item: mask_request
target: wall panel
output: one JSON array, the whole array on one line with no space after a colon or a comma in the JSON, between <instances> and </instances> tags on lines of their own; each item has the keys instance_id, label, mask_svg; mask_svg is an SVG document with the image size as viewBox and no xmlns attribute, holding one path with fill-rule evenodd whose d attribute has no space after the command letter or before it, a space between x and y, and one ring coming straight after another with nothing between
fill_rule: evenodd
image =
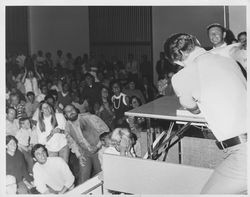
<instances>
[{"instance_id":1,"label":"wall panel","mask_svg":"<svg viewBox=\"0 0 250 197\"><path fill-rule=\"evenodd\" d=\"M27 54L29 49L28 44L28 16L27 7L23 6L6 6L6 52L9 53L22 53Z\"/></svg>"},{"instance_id":2,"label":"wall panel","mask_svg":"<svg viewBox=\"0 0 250 197\"><path fill-rule=\"evenodd\" d=\"M116 56L124 62L126 62L128 53L133 53L137 60L141 60L141 55L146 54L149 60L152 58L152 40L151 27L152 29L151 20L151 7L143 6L113 6L109 7L105 6L89 7L90 39L90 51L95 53L97 56L103 54L110 60L111 56Z\"/></svg>"}]
</instances>

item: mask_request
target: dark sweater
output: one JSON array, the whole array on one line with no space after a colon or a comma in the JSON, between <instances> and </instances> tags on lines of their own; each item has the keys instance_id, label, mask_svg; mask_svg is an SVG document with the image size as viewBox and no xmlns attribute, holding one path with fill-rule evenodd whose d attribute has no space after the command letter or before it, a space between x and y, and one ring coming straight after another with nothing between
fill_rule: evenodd
<instances>
[{"instance_id":1,"label":"dark sweater","mask_svg":"<svg viewBox=\"0 0 250 197\"><path fill-rule=\"evenodd\" d=\"M9 155L6 151L6 175L13 175L16 179L17 183L18 183L23 180L24 177L29 182L33 180L33 179L28 173L27 167L23 154L18 150L17 149L14 155L14 156Z\"/></svg>"}]
</instances>

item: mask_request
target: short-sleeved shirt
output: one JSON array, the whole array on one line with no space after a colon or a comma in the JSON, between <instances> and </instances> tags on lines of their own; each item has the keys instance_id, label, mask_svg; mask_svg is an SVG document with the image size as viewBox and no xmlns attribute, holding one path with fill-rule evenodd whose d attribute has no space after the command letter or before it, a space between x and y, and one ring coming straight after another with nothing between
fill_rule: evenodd
<instances>
[{"instance_id":1,"label":"short-sleeved shirt","mask_svg":"<svg viewBox=\"0 0 250 197\"><path fill-rule=\"evenodd\" d=\"M246 121L247 113L246 109L247 95L246 80L238 67L237 63L233 59L224 57L208 52L206 54L205 50L199 49L199 50L194 61L188 63L183 69L173 76L172 83L177 96L189 95L195 99L200 109L204 115L209 127L213 132L218 141L222 141L239 135L246 132Z\"/></svg>"}]
</instances>

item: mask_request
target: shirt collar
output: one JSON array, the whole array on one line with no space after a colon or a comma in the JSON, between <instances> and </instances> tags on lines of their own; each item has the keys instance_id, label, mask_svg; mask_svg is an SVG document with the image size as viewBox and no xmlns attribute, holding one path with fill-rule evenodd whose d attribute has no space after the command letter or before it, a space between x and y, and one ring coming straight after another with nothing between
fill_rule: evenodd
<instances>
[{"instance_id":1,"label":"shirt collar","mask_svg":"<svg viewBox=\"0 0 250 197\"><path fill-rule=\"evenodd\" d=\"M217 47L213 47L213 49L223 47L227 46L228 45L224 42L221 46Z\"/></svg>"},{"instance_id":2,"label":"shirt collar","mask_svg":"<svg viewBox=\"0 0 250 197\"><path fill-rule=\"evenodd\" d=\"M197 46L194 50L194 51L191 52L188 57L184 62L185 62L185 64L192 62L194 59L203 54L207 52L204 48L198 47Z\"/></svg>"}]
</instances>

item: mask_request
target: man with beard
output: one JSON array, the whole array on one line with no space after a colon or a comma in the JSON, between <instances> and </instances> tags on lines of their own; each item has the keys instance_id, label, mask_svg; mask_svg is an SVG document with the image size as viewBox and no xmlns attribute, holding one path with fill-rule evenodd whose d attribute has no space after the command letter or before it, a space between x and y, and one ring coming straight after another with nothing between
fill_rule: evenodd
<instances>
[{"instance_id":1,"label":"man with beard","mask_svg":"<svg viewBox=\"0 0 250 197\"><path fill-rule=\"evenodd\" d=\"M70 104L70 105L65 106L64 110L64 114L67 121L65 128L65 132L68 140L69 145L72 149L76 147L80 153L85 159L84 165L82 165L82 159L79 159L79 163L78 184L81 184L101 171L101 167L100 162L98 158L98 149L99 135L105 132L109 132L109 128L100 118L95 115L88 113L79 114L74 106Z\"/></svg>"}]
</instances>

